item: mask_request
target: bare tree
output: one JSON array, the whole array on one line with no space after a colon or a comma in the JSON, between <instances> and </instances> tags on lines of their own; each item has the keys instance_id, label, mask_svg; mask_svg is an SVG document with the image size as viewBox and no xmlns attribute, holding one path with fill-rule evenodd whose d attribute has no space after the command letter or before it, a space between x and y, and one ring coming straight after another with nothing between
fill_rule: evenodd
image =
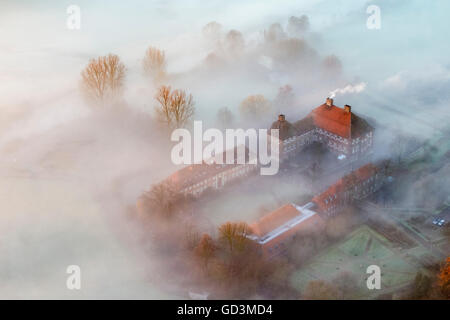
<instances>
[{"instance_id":1,"label":"bare tree","mask_svg":"<svg viewBox=\"0 0 450 320\"><path fill-rule=\"evenodd\" d=\"M146 52L143 61L143 66L144 72L155 80L160 80L165 77L166 72L166 68L167 64L164 51L158 49L154 47L149 47Z\"/></svg>"},{"instance_id":2,"label":"bare tree","mask_svg":"<svg viewBox=\"0 0 450 320\"><path fill-rule=\"evenodd\" d=\"M169 217L173 214L179 199L179 197L173 185L169 182L163 182L153 186L149 191L145 192L141 198L141 203L143 207L147 214L153 214L155 213L164 216Z\"/></svg>"},{"instance_id":3,"label":"bare tree","mask_svg":"<svg viewBox=\"0 0 450 320\"><path fill-rule=\"evenodd\" d=\"M89 100L98 103L109 102L111 99L116 98L122 93L123 89L125 74L125 67L118 56L113 54L108 54L110 55L99 57L96 59L91 59L89 63L81 73L82 80L81 85L84 94Z\"/></svg>"},{"instance_id":4,"label":"bare tree","mask_svg":"<svg viewBox=\"0 0 450 320\"><path fill-rule=\"evenodd\" d=\"M263 95L259 94L260 95L253 95L249 96L241 102L240 111L243 116L248 119L259 119L270 111L271 107L270 103Z\"/></svg>"},{"instance_id":5,"label":"bare tree","mask_svg":"<svg viewBox=\"0 0 450 320\"><path fill-rule=\"evenodd\" d=\"M176 89L172 91L170 86L161 86L158 91L155 98L157 100L158 104L156 108L156 112L160 120L166 123L169 129L184 127L192 117L195 111L193 97L191 94L187 95L185 91Z\"/></svg>"}]
</instances>

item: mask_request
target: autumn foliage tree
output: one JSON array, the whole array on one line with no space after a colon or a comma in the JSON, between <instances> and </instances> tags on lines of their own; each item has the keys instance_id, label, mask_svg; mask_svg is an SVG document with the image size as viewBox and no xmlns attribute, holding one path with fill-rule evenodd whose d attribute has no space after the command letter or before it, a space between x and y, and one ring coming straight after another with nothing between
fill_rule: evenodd
<instances>
[{"instance_id":1,"label":"autumn foliage tree","mask_svg":"<svg viewBox=\"0 0 450 320\"><path fill-rule=\"evenodd\" d=\"M269 101L262 95L258 94L259 95L253 95L249 96L241 102L239 110L244 117L248 119L259 119L270 111L271 105Z\"/></svg>"},{"instance_id":2,"label":"autumn foliage tree","mask_svg":"<svg viewBox=\"0 0 450 320\"><path fill-rule=\"evenodd\" d=\"M145 73L153 79L158 81L164 78L166 74L166 68L167 64L165 55L164 51L154 47L149 47L146 52L143 61L143 68Z\"/></svg>"},{"instance_id":3,"label":"autumn foliage tree","mask_svg":"<svg viewBox=\"0 0 450 320\"><path fill-rule=\"evenodd\" d=\"M177 90L172 90L170 86L164 86L164 85L159 88L155 98L158 103L155 109L159 120L166 124L169 129L179 128L185 126L193 116L195 111L193 97L190 93L188 96L185 91L176 89Z\"/></svg>"},{"instance_id":4,"label":"autumn foliage tree","mask_svg":"<svg viewBox=\"0 0 450 320\"><path fill-rule=\"evenodd\" d=\"M243 222L231 223L233 222L227 222L219 227L219 240L231 253L234 250L242 251L248 245L248 241L250 241L247 236L251 233L248 225Z\"/></svg>"},{"instance_id":5,"label":"autumn foliage tree","mask_svg":"<svg viewBox=\"0 0 450 320\"><path fill-rule=\"evenodd\" d=\"M438 276L438 284L442 294L443 294L445 298L450 299L450 257L448 257L442 267Z\"/></svg>"},{"instance_id":6,"label":"autumn foliage tree","mask_svg":"<svg viewBox=\"0 0 450 320\"><path fill-rule=\"evenodd\" d=\"M205 267L207 266L208 262L213 256L216 249L216 246L213 239L208 234L204 234L200 240L198 244L194 250L197 257L201 259Z\"/></svg>"},{"instance_id":7,"label":"autumn foliage tree","mask_svg":"<svg viewBox=\"0 0 450 320\"><path fill-rule=\"evenodd\" d=\"M110 53L109 55L96 58L97 59L91 59L89 63L81 73L81 86L83 93L87 99L91 102L102 104L106 102L110 102L121 95L123 90L125 74L125 67L118 56Z\"/></svg>"}]
</instances>

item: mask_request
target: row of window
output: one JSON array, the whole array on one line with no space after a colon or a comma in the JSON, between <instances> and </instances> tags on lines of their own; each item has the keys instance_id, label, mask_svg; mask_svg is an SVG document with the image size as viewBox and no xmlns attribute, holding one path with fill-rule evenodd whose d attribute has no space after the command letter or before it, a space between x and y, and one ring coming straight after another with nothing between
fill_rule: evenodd
<instances>
[{"instance_id":1,"label":"row of window","mask_svg":"<svg viewBox=\"0 0 450 320\"><path fill-rule=\"evenodd\" d=\"M226 181L241 176L250 172L252 168L248 165L243 165L241 166L235 167L230 170L220 173L208 179L206 179L194 185L188 187L183 190L184 193L191 193L194 195L200 194L209 187L219 188L218 182L221 177L222 179L222 186L225 185Z\"/></svg>"},{"instance_id":2,"label":"row of window","mask_svg":"<svg viewBox=\"0 0 450 320\"><path fill-rule=\"evenodd\" d=\"M338 141L342 143L348 144L348 139L343 138L340 136L334 134L322 129L317 129L321 134Z\"/></svg>"}]
</instances>

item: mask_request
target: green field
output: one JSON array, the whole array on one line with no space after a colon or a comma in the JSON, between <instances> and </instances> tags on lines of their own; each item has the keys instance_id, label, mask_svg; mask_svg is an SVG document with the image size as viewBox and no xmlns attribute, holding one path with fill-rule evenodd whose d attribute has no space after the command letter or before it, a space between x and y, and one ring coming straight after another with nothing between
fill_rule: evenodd
<instances>
[{"instance_id":1,"label":"green field","mask_svg":"<svg viewBox=\"0 0 450 320\"><path fill-rule=\"evenodd\" d=\"M397 252L392 249L392 244L384 237L367 226L364 225L355 230L342 241L330 247L315 257L305 266L293 273L291 277L291 286L301 292L305 288L309 281L321 279L333 282L345 273L355 280L353 294L348 298L361 299L367 299L374 298L381 294L393 291L411 283L414 280L416 273L420 268L416 262L415 255L422 255L425 251L420 246L404 252ZM381 269L381 290L368 290L366 286L366 270L369 265L378 265Z\"/></svg>"}]
</instances>

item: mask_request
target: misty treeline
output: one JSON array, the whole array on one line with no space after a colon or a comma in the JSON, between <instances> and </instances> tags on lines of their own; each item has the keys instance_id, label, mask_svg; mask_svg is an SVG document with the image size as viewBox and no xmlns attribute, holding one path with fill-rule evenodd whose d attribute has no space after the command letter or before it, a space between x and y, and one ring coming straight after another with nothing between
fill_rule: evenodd
<instances>
[{"instance_id":1,"label":"misty treeline","mask_svg":"<svg viewBox=\"0 0 450 320\"><path fill-rule=\"evenodd\" d=\"M176 86L204 86L199 91L201 96L211 82L221 78L231 79L240 77L237 72L246 74L248 82L253 82L253 77L274 87L272 93L247 91L247 95L239 93L241 102L236 105L231 105L219 95L217 100L215 125L222 128L240 126L252 126L270 121L274 115L288 111L299 106L300 97L293 94L313 87L314 82L323 88L323 84L335 84L341 81L341 63L335 55L321 56L308 42L311 36L309 18L304 15L299 17L291 16L284 27L279 23L272 24L265 30L261 32L258 39L248 39L238 30L225 30L223 26L214 21L205 25L201 31L203 36L204 45L209 52L199 66L182 73L168 73L169 62L165 50L150 45L142 55L140 70L145 79L150 80L143 85L155 94L153 101L149 101L154 110L145 110L150 113L154 111L156 124L161 124L169 130L176 128L189 126L196 112L196 108L193 95L185 89ZM127 68L118 55L108 54L90 60L81 73L80 88L89 105L103 109L109 109L128 105L123 94L128 85L127 74L136 68ZM286 80L280 80L281 74L286 75ZM197 84L192 83L193 78Z\"/></svg>"},{"instance_id":2,"label":"misty treeline","mask_svg":"<svg viewBox=\"0 0 450 320\"><path fill-rule=\"evenodd\" d=\"M245 222L228 222L221 225L209 233L200 231L195 217L187 218L192 208L186 203L190 200L174 197L171 202L167 197L173 194L168 189L162 198L155 198L167 185L154 186L153 191L142 196L138 202L139 221L149 229L152 236L152 243L157 243L156 251L162 259L165 266L165 272L182 282L189 282L188 290L207 291L211 298L236 298L263 297L264 288L271 287L267 294L283 296L289 289L283 286L283 281L278 278L287 280L287 265L281 260L268 260L264 259L256 243L247 237L250 233L250 227Z\"/></svg>"},{"instance_id":3,"label":"misty treeline","mask_svg":"<svg viewBox=\"0 0 450 320\"><path fill-rule=\"evenodd\" d=\"M305 15L298 17L293 16L289 18L285 26L279 23L270 24L257 38L246 39L242 33L236 30L227 30L220 24L214 21L206 25L203 29L203 34L210 46L211 51L206 58L202 67L197 69L199 75L207 74L211 76L222 77L230 73L239 74L241 70L245 70L245 75L240 77L252 81L264 81L269 84L278 84L269 94L265 92L249 92L248 97L243 97L236 110L240 117L235 117L241 126L262 124L267 119L271 119L279 113L298 114L304 98L302 94L308 95L319 90L324 90L324 94L328 93L328 89L342 83L342 65L338 57L333 54L323 56L309 44L317 40L310 30L309 18ZM219 111L217 122L221 123L223 113Z\"/></svg>"},{"instance_id":4,"label":"misty treeline","mask_svg":"<svg viewBox=\"0 0 450 320\"><path fill-rule=\"evenodd\" d=\"M165 257L167 265L174 265L186 271L177 276L190 278L192 287L207 291L217 298L248 298L299 299L351 299L359 280L355 274L342 274L332 281L313 281L307 285L305 291L300 293L290 286L292 273L306 264L316 253L342 238L362 222L364 218L354 207L347 207L341 214L327 220L324 232L302 232L293 239L285 253L271 259L264 257L258 244L247 237L252 231L245 222L227 222L214 229L205 232L196 218L194 202L199 200L177 194L173 184L167 181L153 186L140 197L138 204L139 221L150 228L153 241L158 244L158 249Z\"/></svg>"},{"instance_id":5,"label":"misty treeline","mask_svg":"<svg viewBox=\"0 0 450 320\"><path fill-rule=\"evenodd\" d=\"M111 54L94 59L93 58L81 73L81 88L84 95L87 100L92 106L105 108L118 106L124 103L121 101L124 89L126 68L117 55ZM165 124L167 128L172 129L185 126L193 116L195 111L193 96L180 89L172 89L170 86L162 85L158 88L155 98L155 109L158 121ZM166 63L164 52L151 46L146 52L143 61L143 68L146 75L159 82L164 79Z\"/></svg>"}]
</instances>

